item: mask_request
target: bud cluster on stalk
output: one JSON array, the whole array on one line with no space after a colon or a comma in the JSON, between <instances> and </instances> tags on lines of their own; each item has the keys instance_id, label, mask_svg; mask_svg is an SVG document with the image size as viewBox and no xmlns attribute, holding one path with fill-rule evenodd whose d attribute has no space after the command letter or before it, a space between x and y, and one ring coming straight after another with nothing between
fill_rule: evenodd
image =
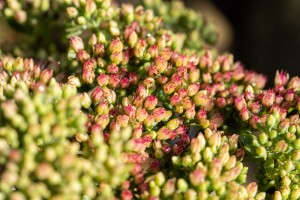
<instances>
[{"instance_id":1,"label":"bud cluster on stalk","mask_svg":"<svg viewBox=\"0 0 300 200\"><path fill-rule=\"evenodd\" d=\"M253 200L274 199L300 199L300 78L290 76L284 71L277 71L273 88L265 89L266 79L264 75L245 69L241 63L235 62L232 54L219 52L208 46L216 40L215 30L202 16L186 8L178 1L167 2L145 0L138 6L127 4L118 5L112 0L35 0L31 1L11 0L0 1L0 16L4 16L10 25L19 31L20 44L2 47L5 55L0 55L0 199L87 199L122 200L143 199L147 200L170 199L180 200L237 199ZM247 183L248 169L243 163L250 158L261 164L257 177L257 182ZM37 60L21 58L17 55L31 55ZM46 23L50 31L44 31Z\"/></svg>"},{"instance_id":2,"label":"bud cluster on stalk","mask_svg":"<svg viewBox=\"0 0 300 200\"><path fill-rule=\"evenodd\" d=\"M300 155L300 121L299 117L300 87L300 80L297 76L289 80L289 75L285 72L281 72L277 71L275 81L274 88L268 89L255 94L252 89L246 88L244 96L238 96L235 100L235 107L239 114L241 120L248 123L242 130L239 139L241 144L249 155L255 158L263 158L258 177L262 190L275 189L274 199L296 199L300 198L300 192L299 188L300 180Z\"/></svg>"}]
</instances>

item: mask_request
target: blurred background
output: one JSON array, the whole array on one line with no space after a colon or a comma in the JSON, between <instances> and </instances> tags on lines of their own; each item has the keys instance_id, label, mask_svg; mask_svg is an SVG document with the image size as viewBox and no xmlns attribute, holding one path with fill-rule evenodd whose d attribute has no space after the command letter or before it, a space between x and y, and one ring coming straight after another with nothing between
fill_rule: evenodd
<instances>
[{"instance_id":1,"label":"blurred background","mask_svg":"<svg viewBox=\"0 0 300 200\"><path fill-rule=\"evenodd\" d=\"M246 67L265 74L269 77L268 86L271 86L276 69L283 69L289 72L290 76L300 76L300 65L299 61L300 55L300 0L274 0L270 1L260 0L243 1L239 0L184 0L185 4L189 7L198 10L204 14L207 18L215 23L220 33L220 40L218 44L218 48L223 51L229 51L233 53L236 60L240 60Z\"/></svg>"},{"instance_id":2,"label":"blurred background","mask_svg":"<svg viewBox=\"0 0 300 200\"><path fill-rule=\"evenodd\" d=\"M264 0L253 0L249 1L243 0L182 0L186 6L202 13L207 19L215 24L219 33L219 37L217 47L220 51L228 51L234 54L236 60L240 61L248 68L267 75L268 81L267 86L271 87L273 83L273 79L277 70L285 70L292 76L300 76L300 64L298 59L300 59L300 0L274 0L270 1ZM116 0L119 2L133 2L138 3L140 0Z\"/></svg>"}]
</instances>

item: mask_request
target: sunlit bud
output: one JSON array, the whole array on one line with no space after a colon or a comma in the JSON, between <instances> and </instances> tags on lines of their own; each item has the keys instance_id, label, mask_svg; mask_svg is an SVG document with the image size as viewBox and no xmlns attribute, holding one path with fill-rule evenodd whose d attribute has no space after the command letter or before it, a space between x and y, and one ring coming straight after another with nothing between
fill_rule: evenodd
<instances>
[{"instance_id":1,"label":"sunlit bud","mask_svg":"<svg viewBox=\"0 0 300 200\"><path fill-rule=\"evenodd\" d=\"M135 47L136 44L138 40L138 36L136 32L135 31L131 31L128 36L128 43L131 48Z\"/></svg>"},{"instance_id":2,"label":"sunlit bud","mask_svg":"<svg viewBox=\"0 0 300 200\"><path fill-rule=\"evenodd\" d=\"M113 39L109 46L109 50L111 53L118 52L116 53L120 53L122 52L124 47L122 42L118 36L117 38Z\"/></svg>"},{"instance_id":3,"label":"sunlit bud","mask_svg":"<svg viewBox=\"0 0 300 200\"><path fill-rule=\"evenodd\" d=\"M170 100L170 104L173 106L175 106L180 105L181 99L179 94L177 93L175 93L175 94L171 96Z\"/></svg>"},{"instance_id":4,"label":"sunlit bud","mask_svg":"<svg viewBox=\"0 0 300 200\"><path fill-rule=\"evenodd\" d=\"M120 115L117 117L117 121L118 125L122 128L125 128L127 126L129 119L130 118L126 115Z\"/></svg>"},{"instance_id":5,"label":"sunlit bud","mask_svg":"<svg viewBox=\"0 0 300 200\"><path fill-rule=\"evenodd\" d=\"M110 56L110 60L115 64L117 65L121 63L123 59L123 52L113 52Z\"/></svg>"},{"instance_id":6,"label":"sunlit bud","mask_svg":"<svg viewBox=\"0 0 300 200\"><path fill-rule=\"evenodd\" d=\"M130 105L124 107L124 111L127 116L130 116L128 117L132 120L133 119L135 119L136 113L136 108L134 106Z\"/></svg>"},{"instance_id":7,"label":"sunlit bud","mask_svg":"<svg viewBox=\"0 0 300 200\"><path fill-rule=\"evenodd\" d=\"M92 0L86 0L85 7L85 12L90 15L91 14L97 9L96 3Z\"/></svg>"},{"instance_id":8,"label":"sunlit bud","mask_svg":"<svg viewBox=\"0 0 300 200\"><path fill-rule=\"evenodd\" d=\"M97 103L100 102L103 97L103 91L101 87L97 87L91 94L91 98L93 102L93 103Z\"/></svg>"},{"instance_id":9,"label":"sunlit bud","mask_svg":"<svg viewBox=\"0 0 300 200\"><path fill-rule=\"evenodd\" d=\"M111 74L109 77L109 84L114 88L118 87L120 83L120 79L118 75L116 74Z\"/></svg>"},{"instance_id":10,"label":"sunlit bud","mask_svg":"<svg viewBox=\"0 0 300 200\"><path fill-rule=\"evenodd\" d=\"M288 146L288 144L284 141L286 140L282 140L278 141L275 145L274 150L276 152L285 152L287 150Z\"/></svg>"},{"instance_id":11,"label":"sunlit bud","mask_svg":"<svg viewBox=\"0 0 300 200\"><path fill-rule=\"evenodd\" d=\"M238 111L242 110L242 108L246 107L246 105L247 107L246 102L243 96L240 96L236 98L235 97L234 104L237 110L240 110Z\"/></svg>"},{"instance_id":12,"label":"sunlit bud","mask_svg":"<svg viewBox=\"0 0 300 200\"><path fill-rule=\"evenodd\" d=\"M200 84L198 83L191 83L193 84L189 84L188 87L188 96L192 96L196 95L200 88Z\"/></svg>"},{"instance_id":13,"label":"sunlit bud","mask_svg":"<svg viewBox=\"0 0 300 200\"><path fill-rule=\"evenodd\" d=\"M171 82L167 82L169 83L166 83L163 87L165 93L167 94L171 94L175 91L176 87L177 86L173 83Z\"/></svg>"},{"instance_id":14,"label":"sunlit bud","mask_svg":"<svg viewBox=\"0 0 300 200\"><path fill-rule=\"evenodd\" d=\"M158 101L156 97L153 95L148 96L145 100L144 105L144 107L148 110L153 110L156 106Z\"/></svg>"},{"instance_id":15,"label":"sunlit bud","mask_svg":"<svg viewBox=\"0 0 300 200\"><path fill-rule=\"evenodd\" d=\"M88 84L92 84L93 83L95 78L95 74L94 71L88 70L83 70L82 74L82 78L81 76L83 82Z\"/></svg>"},{"instance_id":16,"label":"sunlit bud","mask_svg":"<svg viewBox=\"0 0 300 200\"><path fill-rule=\"evenodd\" d=\"M221 179L224 181L229 182L235 180L237 178L241 171L241 167L239 166L237 166L229 170L222 174Z\"/></svg>"},{"instance_id":17,"label":"sunlit bud","mask_svg":"<svg viewBox=\"0 0 300 200\"><path fill-rule=\"evenodd\" d=\"M222 169L222 164L220 159L216 158L215 158L211 161L210 166L208 173L208 176L212 179L217 179L221 173Z\"/></svg>"},{"instance_id":18,"label":"sunlit bud","mask_svg":"<svg viewBox=\"0 0 300 200\"><path fill-rule=\"evenodd\" d=\"M80 98L81 104L84 108L89 108L91 104L91 100L88 94L84 92L85 93L80 94Z\"/></svg>"},{"instance_id":19,"label":"sunlit bud","mask_svg":"<svg viewBox=\"0 0 300 200\"><path fill-rule=\"evenodd\" d=\"M264 106L269 107L273 105L275 101L275 94L273 90L267 90L269 91L265 92L263 96L261 102L262 100L262 103Z\"/></svg>"},{"instance_id":20,"label":"sunlit bud","mask_svg":"<svg viewBox=\"0 0 300 200\"><path fill-rule=\"evenodd\" d=\"M77 36L74 36L70 38L70 46L75 52L79 52L77 51L84 49L84 44L81 38Z\"/></svg>"},{"instance_id":21,"label":"sunlit bud","mask_svg":"<svg viewBox=\"0 0 300 200\"><path fill-rule=\"evenodd\" d=\"M243 121L247 121L250 117L250 114L247 108L245 107L243 107L240 111L240 116Z\"/></svg>"},{"instance_id":22,"label":"sunlit bud","mask_svg":"<svg viewBox=\"0 0 300 200\"><path fill-rule=\"evenodd\" d=\"M97 78L97 82L99 86L103 86L108 85L109 81L109 76L104 74L99 74L99 76Z\"/></svg>"},{"instance_id":23,"label":"sunlit bud","mask_svg":"<svg viewBox=\"0 0 300 200\"><path fill-rule=\"evenodd\" d=\"M282 85L282 86L286 85L287 81L288 83L289 78L289 74L284 71L278 71L277 69L274 82L276 86L277 85Z\"/></svg>"},{"instance_id":24,"label":"sunlit bud","mask_svg":"<svg viewBox=\"0 0 300 200\"><path fill-rule=\"evenodd\" d=\"M274 195L273 199L276 200L282 200L283 199L281 193L279 191L275 191L274 194Z\"/></svg>"},{"instance_id":25,"label":"sunlit bud","mask_svg":"<svg viewBox=\"0 0 300 200\"><path fill-rule=\"evenodd\" d=\"M103 44L97 43L94 47L94 52L93 50L94 56L104 57L105 53L105 46Z\"/></svg>"},{"instance_id":26,"label":"sunlit bud","mask_svg":"<svg viewBox=\"0 0 300 200\"><path fill-rule=\"evenodd\" d=\"M102 115L108 114L110 109L109 108L108 102L107 101L103 101L99 103L96 107L96 109L95 109L97 114Z\"/></svg>"},{"instance_id":27,"label":"sunlit bud","mask_svg":"<svg viewBox=\"0 0 300 200\"><path fill-rule=\"evenodd\" d=\"M155 119L153 115L149 115L144 121L145 126L147 127L151 127L155 125L156 124Z\"/></svg>"},{"instance_id":28,"label":"sunlit bud","mask_svg":"<svg viewBox=\"0 0 300 200\"><path fill-rule=\"evenodd\" d=\"M292 102L293 101L295 96L295 92L291 89L287 91L285 95L285 100Z\"/></svg>"},{"instance_id":29,"label":"sunlit bud","mask_svg":"<svg viewBox=\"0 0 300 200\"><path fill-rule=\"evenodd\" d=\"M77 57L80 62L84 62L86 60L90 59L90 55L83 49L81 50L79 50L77 54Z\"/></svg>"},{"instance_id":30,"label":"sunlit bud","mask_svg":"<svg viewBox=\"0 0 300 200\"><path fill-rule=\"evenodd\" d=\"M40 81L45 84L48 83L51 78L52 78L53 74L53 70L51 69L43 69L45 70L41 71L40 76Z\"/></svg>"},{"instance_id":31,"label":"sunlit bud","mask_svg":"<svg viewBox=\"0 0 300 200\"><path fill-rule=\"evenodd\" d=\"M78 10L74 7L68 7L66 11L67 11L67 13L68 17L73 18L75 18L78 14Z\"/></svg>"},{"instance_id":32,"label":"sunlit bud","mask_svg":"<svg viewBox=\"0 0 300 200\"><path fill-rule=\"evenodd\" d=\"M171 130L175 130L179 125L180 124L180 120L177 118L170 120L166 125L167 128Z\"/></svg>"},{"instance_id":33,"label":"sunlit bud","mask_svg":"<svg viewBox=\"0 0 300 200\"><path fill-rule=\"evenodd\" d=\"M165 118L166 110L164 108L160 107L161 108L155 108L152 113L153 116L157 122L161 121Z\"/></svg>"},{"instance_id":34,"label":"sunlit bud","mask_svg":"<svg viewBox=\"0 0 300 200\"><path fill-rule=\"evenodd\" d=\"M180 178L181 179L178 179L177 183L177 187L180 191L185 192L186 192L188 188L188 184L184 179Z\"/></svg>"},{"instance_id":35,"label":"sunlit bud","mask_svg":"<svg viewBox=\"0 0 300 200\"><path fill-rule=\"evenodd\" d=\"M294 89L294 91L299 91L300 89L300 78L298 77L294 77L289 81L288 86L287 88L290 89Z\"/></svg>"},{"instance_id":36,"label":"sunlit bud","mask_svg":"<svg viewBox=\"0 0 300 200\"><path fill-rule=\"evenodd\" d=\"M195 95L193 99L194 99L195 104L198 106L202 106L202 107L206 106L209 102L210 100L208 96L207 95L207 91L205 90L201 90L203 91L200 91Z\"/></svg>"},{"instance_id":37,"label":"sunlit bud","mask_svg":"<svg viewBox=\"0 0 300 200\"><path fill-rule=\"evenodd\" d=\"M134 97L132 104L133 105L138 108L139 108L143 107L144 103L144 97L140 96L136 96L138 97Z\"/></svg>"},{"instance_id":38,"label":"sunlit bud","mask_svg":"<svg viewBox=\"0 0 300 200\"><path fill-rule=\"evenodd\" d=\"M128 75L129 80L131 84L136 85L138 82L138 74L137 76L136 72L130 72Z\"/></svg>"},{"instance_id":39,"label":"sunlit bud","mask_svg":"<svg viewBox=\"0 0 300 200\"><path fill-rule=\"evenodd\" d=\"M196 114L195 108L194 107L187 109L185 112L185 117L188 119L194 119L194 118Z\"/></svg>"},{"instance_id":40,"label":"sunlit bud","mask_svg":"<svg viewBox=\"0 0 300 200\"><path fill-rule=\"evenodd\" d=\"M167 197L171 195L174 194L175 190L175 186L176 180L174 177L173 179L166 180L168 181L164 184L163 188L162 192L163 190L163 194L166 198Z\"/></svg>"},{"instance_id":41,"label":"sunlit bud","mask_svg":"<svg viewBox=\"0 0 300 200\"><path fill-rule=\"evenodd\" d=\"M163 73L166 69L168 65L168 62L160 55L158 55L155 59L154 64L156 65L156 69L157 68L159 73Z\"/></svg>"},{"instance_id":42,"label":"sunlit bud","mask_svg":"<svg viewBox=\"0 0 300 200\"><path fill-rule=\"evenodd\" d=\"M223 98L218 98L216 99L216 103L219 108L224 108L227 104L225 98L221 97Z\"/></svg>"},{"instance_id":43,"label":"sunlit bud","mask_svg":"<svg viewBox=\"0 0 300 200\"><path fill-rule=\"evenodd\" d=\"M85 72L85 70L90 71L94 71L96 67L96 61L93 59L89 59L85 61L84 60L83 68L82 68Z\"/></svg>"},{"instance_id":44,"label":"sunlit bud","mask_svg":"<svg viewBox=\"0 0 300 200\"><path fill-rule=\"evenodd\" d=\"M119 72L119 70L118 66L114 65L116 64L110 64L112 65L108 65L107 68L107 73L111 74L115 74Z\"/></svg>"},{"instance_id":45,"label":"sunlit bud","mask_svg":"<svg viewBox=\"0 0 300 200\"><path fill-rule=\"evenodd\" d=\"M147 51L147 52L150 54L151 58L156 58L158 55L158 47L155 45L153 45L149 47Z\"/></svg>"},{"instance_id":46,"label":"sunlit bud","mask_svg":"<svg viewBox=\"0 0 300 200\"><path fill-rule=\"evenodd\" d=\"M262 105L258 102L250 102L248 106L251 111L251 112L255 113L255 114L260 112L262 108Z\"/></svg>"},{"instance_id":47,"label":"sunlit bud","mask_svg":"<svg viewBox=\"0 0 300 200\"><path fill-rule=\"evenodd\" d=\"M95 119L95 123L99 125L102 129L102 130L105 129L109 122L109 116L107 115L98 115Z\"/></svg>"}]
</instances>

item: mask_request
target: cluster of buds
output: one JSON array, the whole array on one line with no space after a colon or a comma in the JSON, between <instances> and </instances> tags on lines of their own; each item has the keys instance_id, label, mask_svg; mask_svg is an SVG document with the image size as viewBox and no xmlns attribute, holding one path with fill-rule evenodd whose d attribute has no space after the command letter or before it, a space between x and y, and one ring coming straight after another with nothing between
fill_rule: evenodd
<instances>
[{"instance_id":1,"label":"cluster of buds","mask_svg":"<svg viewBox=\"0 0 300 200\"><path fill-rule=\"evenodd\" d=\"M46 55L48 60L59 59L56 65L36 63L31 59L14 58L4 55L0 62L0 199L120 199L124 200L139 199L151 200L166 199L236 199L261 200L271 196L275 199L300 199L300 118L300 79L296 77L290 79L286 72L277 72L273 89L263 90L266 82L265 76L247 70L229 54L222 54L208 47L217 37L211 26L194 11L184 8L181 2L143 1L143 7L124 4L120 6L109 0L51 0L42 1L0 0L0 9L8 19L14 17L19 27L26 26L27 34L34 32L30 40L37 48L25 43L19 46L27 54L37 49L36 55ZM255 158L262 163L257 183L245 185L248 169L243 164L244 155ZM44 22L50 22L49 34L56 30L58 40L52 41L40 30ZM56 49L65 49L65 38L69 38L68 57ZM46 46L50 49L38 52ZM43 15L43 20L37 20ZM42 44L35 43L42 40Z\"/></svg>"},{"instance_id":2,"label":"cluster of buds","mask_svg":"<svg viewBox=\"0 0 300 200\"><path fill-rule=\"evenodd\" d=\"M52 198L56 199L109 198L119 197L118 190L125 194L130 192L124 185L130 174L132 163L128 158L132 148L131 135L131 126L123 126L117 132L116 130L105 133L101 127L94 124L88 136L86 127L88 118L81 110L81 99L77 92L75 87L68 84L59 84L51 77L45 82L46 78L42 70L29 59L19 59L6 58L1 61L1 75L0 114L1 118L0 125L0 180L0 199L31 199ZM44 89L37 89L31 88L37 84Z\"/></svg>"},{"instance_id":3,"label":"cluster of buds","mask_svg":"<svg viewBox=\"0 0 300 200\"><path fill-rule=\"evenodd\" d=\"M200 199L265 199L265 193L258 193L258 188L256 183L250 183L246 186L241 185L246 181L247 170L235 155L230 152L238 145L234 135L227 138L221 131L213 131L208 128L202 133L200 132L196 137L192 138L188 149L183 155L177 155L166 153L164 158L160 162L161 165L159 171L148 177L143 185L141 197L148 199L187 199L189 200ZM166 152L164 147L156 143L154 149ZM169 167L164 168L164 164Z\"/></svg>"},{"instance_id":4,"label":"cluster of buds","mask_svg":"<svg viewBox=\"0 0 300 200\"><path fill-rule=\"evenodd\" d=\"M299 146L300 136L300 121L299 117L300 93L300 80L297 76L290 80L287 73L283 72L276 72L275 85L273 89L266 90L256 94L247 86L244 96L238 96L235 100L235 107L239 114L242 121L248 122L242 131L240 138L240 142L248 154L255 158L262 158L263 160L258 178L261 184L262 190L267 190L271 188L277 190L274 194L274 199L296 199L300 198L300 193L299 186L300 182L299 178L300 156Z\"/></svg>"}]
</instances>

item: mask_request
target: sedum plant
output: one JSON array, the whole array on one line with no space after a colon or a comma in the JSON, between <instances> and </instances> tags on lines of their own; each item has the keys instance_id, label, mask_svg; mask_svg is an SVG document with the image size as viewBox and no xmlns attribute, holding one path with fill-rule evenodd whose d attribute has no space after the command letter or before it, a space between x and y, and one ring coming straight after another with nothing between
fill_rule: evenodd
<instances>
[{"instance_id":1,"label":"sedum plant","mask_svg":"<svg viewBox=\"0 0 300 200\"><path fill-rule=\"evenodd\" d=\"M212 24L195 12L184 7L181 2L142 1L141 5L121 4L108 0L64 0L42 1L0 0L1 19L19 34L17 44L1 45L0 71L0 199L120 199L124 200L139 199L151 200L162 199L225 199L257 200L268 199L300 199L299 169L300 127L299 120L300 98L300 81L298 77L289 78L286 72L277 72L273 88L265 88L266 79L264 75L248 70L229 53L218 52L213 46L217 36ZM245 163L250 161L258 163L260 167L256 174L256 183L247 181L250 172Z\"/></svg>"}]
</instances>

